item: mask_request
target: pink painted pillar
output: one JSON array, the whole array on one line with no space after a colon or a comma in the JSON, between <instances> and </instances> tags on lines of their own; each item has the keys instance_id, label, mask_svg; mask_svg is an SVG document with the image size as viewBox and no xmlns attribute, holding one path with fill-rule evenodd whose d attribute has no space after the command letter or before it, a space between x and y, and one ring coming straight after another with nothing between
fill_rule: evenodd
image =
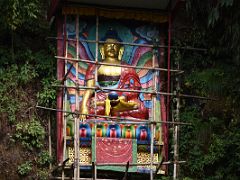
<instances>
[{"instance_id":1,"label":"pink painted pillar","mask_svg":"<svg viewBox=\"0 0 240 180\"><path fill-rule=\"evenodd\" d=\"M58 162L62 162L63 160L63 136L62 132L63 124L63 112L60 112L58 111L56 115L57 117L57 158ZM63 38L64 38L64 33L63 35L64 29L64 23L63 18L60 14L56 19L57 23L57 56L64 56L65 42ZM59 59L57 59L57 78L58 80L62 80L64 76L65 63L63 60ZM57 92L57 109L60 110L62 110L63 106L63 89L61 88L62 89L59 88Z\"/></svg>"},{"instance_id":2,"label":"pink painted pillar","mask_svg":"<svg viewBox=\"0 0 240 180\"><path fill-rule=\"evenodd\" d=\"M164 145L163 147L162 156L165 158L164 161L168 161L168 124L164 123L162 125L162 136ZM166 101L167 97L163 95L160 95L161 107L161 120L165 122L167 121L167 107L166 109L167 104ZM160 91L164 91L165 89L165 84L167 84L166 79L166 72L161 71L160 74ZM164 48L159 48L160 54L160 67L164 67L166 54L166 49ZM166 41L165 34L161 34L160 37L160 45L163 46L165 45L165 39ZM164 165L163 167L166 172L166 174L168 170L167 165Z\"/></svg>"}]
</instances>

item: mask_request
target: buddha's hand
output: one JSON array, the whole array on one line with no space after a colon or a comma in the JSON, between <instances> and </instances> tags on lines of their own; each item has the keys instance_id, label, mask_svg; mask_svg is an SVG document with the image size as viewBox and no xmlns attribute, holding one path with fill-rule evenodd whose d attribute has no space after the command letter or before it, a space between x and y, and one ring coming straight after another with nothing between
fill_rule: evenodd
<instances>
[{"instance_id":1,"label":"buddha's hand","mask_svg":"<svg viewBox=\"0 0 240 180\"><path fill-rule=\"evenodd\" d=\"M125 111L138 109L138 103L137 103L133 101L126 101L126 97L124 96L120 96L118 100L118 103L113 107L112 108L113 112L121 112Z\"/></svg>"},{"instance_id":2,"label":"buddha's hand","mask_svg":"<svg viewBox=\"0 0 240 180\"><path fill-rule=\"evenodd\" d=\"M105 102L103 101L98 101L94 102L96 101L91 101L90 104L90 108L94 108L93 109L97 106L104 106L105 104Z\"/></svg>"},{"instance_id":3,"label":"buddha's hand","mask_svg":"<svg viewBox=\"0 0 240 180\"><path fill-rule=\"evenodd\" d=\"M84 107L81 107L80 114L80 119L81 121L85 121L88 113L88 108L86 106L82 106Z\"/></svg>"}]
</instances>

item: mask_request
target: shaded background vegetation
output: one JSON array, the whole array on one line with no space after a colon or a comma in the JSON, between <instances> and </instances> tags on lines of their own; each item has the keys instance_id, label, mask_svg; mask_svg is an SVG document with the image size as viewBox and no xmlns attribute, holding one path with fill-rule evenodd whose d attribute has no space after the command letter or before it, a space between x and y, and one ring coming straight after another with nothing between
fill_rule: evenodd
<instances>
[{"instance_id":1,"label":"shaded background vegetation","mask_svg":"<svg viewBox=\"0 0 240 180\"><path fill-rule=\"evenodd\" d=\"M55 90L51 88L51 83L55 82L56 68L56 62L54 58L55 52L55 44L48 42L46 37L54 33L46 19L46 15L48 7L48 1L30 0L2 0L0 3L1 10L0 15L0 80L0 138L0 179L47 179L48 177L48 168L49 164L52 159L49 155L48 151L47 130L48 118L54 117L54 114L44 113L35 108L37 103L47 106L54 107L56 95Z\"/></svg>"},{"instance_id":2,"label":"shaded background vegetation","mask_svg":"<svg viewBox=\"0 0 240 180\"><path fill-rule=\"evenodd\" d=\"M180 169L181 179L237 179L240 175L240 119L240 63L239 59L240 53L240 41L239 37L240 29L240 2L236 0L186 0L184 7L178 12L183 19L177 19L182 26L173 38L173 45L180 46L189 46L207 48L207 52L194 51L172 50L172 59L180 62L181 68L185 72L181 82L182 92L212 98L217 100L210 101L195 99L183 99L181 109L181 121L192 123L192 126L182 126L180 130L180 159L188 161ZM45 113L35 108L37 103L49 107L55 107L56 90L51 87L52 83L56 83L55 74L56 76L55 43L48 41L47 37L56 35L54 25L50 26L46 19L46 15L49 1L29 0L1 0L0 4L1 8L0 17L0 111L0 179L48 179L48 165L52 160L47 151L48 147L47 140L47 121L50 116L54 125L55 113Z\"/></svg>"},{"instance_id":3,"label":"shaded background vegetation","mask_svg":"<svg viewBox=\"0 0 240 180\"><path fill-rule=\"evenodd\" d=\"M182 68L185 72L183 79L182 86L185 93L200 95L216 99L213 101L206 101L194 99L184 99L182 109L181 120L187 122L191 122L194 126L182 127L180 137L180 158L187 160L186 164L181 167L181 177L190 177L194 179L239 179L240 175L240 143L239 139L240 135L240 119L240 108L239 104L240 86L239 82L240 78L240 62L239 58L240 52L240 40L239 36L240 24L240 11L239 13L240 2L236 0L187 0L186 5L187 14L191 23L191 28L187 29L183 36L174 42L181 45L187 45L207 48L207 53L197 52L183 52L177 53L181 63Z\"/></svg>"}]
</instances>

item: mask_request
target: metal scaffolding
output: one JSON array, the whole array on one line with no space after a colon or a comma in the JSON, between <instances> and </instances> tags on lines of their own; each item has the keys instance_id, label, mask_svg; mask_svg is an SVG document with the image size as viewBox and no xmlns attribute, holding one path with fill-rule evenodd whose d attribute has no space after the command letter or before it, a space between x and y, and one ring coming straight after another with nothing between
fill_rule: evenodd
<instances>
[{"instance_id":1,"label":"metal scaffolding","mask_svg":"<svg viewBox=\"0 0 240 180\"><path fill-rule=\"evenodd\" d=\"M179 165L186 162L179 160L178 150L179 138L179 125L189 125L189 123L180 122L179 114L180 104L180 97L195 97L188 95L180 94L179 90L180 88L179 74L184 73L179 68L179 63L177 69L171 69L170 55L171 43L171 36L170 32L171 26L171 17L169 18L168 41L168 46L155 45L151 44L145 44L141 46L152 47L153 54L152 59L152 67L142 67L118 64L118 65L99 62L98 59L99 56L98 51L99 43L103 43L106 41L99 41L99 17L96 15L96 40L85 42L91 43L95 43L95 61L91 61L86 59L79 59L79 42L82 41L79 37L79 15L76 16L76 39L69 39L67 35L66 26L66 15L65 15L63 36L62 40L64 44L64 56L54 56L60 61L65 61L65 72L67 77L69 71L66 65L69 62L76 67L76 81L74 86L68 86L66 82L66 77L63 78L64 84L56 87L62 88L64 92L64 100L63 109L55 109L38 106L37 107L49 110L53 110L58 112L62 112L63 126L62 132L63 136L63 155L62 164L64 164L66 156L67 140L66 127L67 129L67 118L69 114L74 115L74 162L73 166L74 178L75 180L82 179L81 176L80 167L85 165L80 163L80 139L79 128L80 122L79 115L86 115L94 119L85 120L94 124L94 134L92 135L94 143L94 148L96 148L96 126L98 122L95 118L99 117L107 119L100 122L105 122L109 123L113 122L121 124L146 124L150 125L151 132L150 149L150 163L130 163L127 165L131 166L150 165L150 175L149 179L153 180L155 173L152 166L159 166L159 161L154 163L153 153L154 155L154 137L156 126L157 124L172 125L173 127L173 146L174 150L173 161L163 161L160 165L166 165L173 164L173 179L178 179ZM152 110L149 119L139 119L123 118L108 116L97 115L96 110L97 105L96 100L97 96L96 91L111 90L113 89L108 88L79 86L78 79L78 74L79 62L91 63L96 65L95 74L95 82L99 81L98 80L97 67L100 65L127 67L137 69L142 69L151 70L153 75L152 76L153 82L151 91L122 89L114 89L114 91L131 92L136 92L148 94L151 94L152 100ZM89 89L94 90L94 97L95 101L94 105L95 109L95 114L83 114L79 113L79 92ZM156 113L156 96L158 95L166 96L167 102L167 121L163 121L157 120ZM157 64L157 56L155 52L155 48L167 48L168 52L168 60L167 69L159 68ZM75 89L75 103L76 111L74 112L66 110L67 94L66 92L69 87ZM127 166L123 163L96 163L96 153L94 154L92 165L92 179L98 179L97 172L97 166ZM167 92L160 92L157 88L157 77L159 72L163 72L167 73ZM68 45L68 41L76 41L76 58L71 58L67 57ZM176 108L174 111L174 117L169 117L169 111L170 97L173 97L176 102ZM176 91L170 93L170 78L171 74L176 74ZM62 168L62 172L61 177L57 177L54 179L71 179L65 175L65 168ZM122 45L139 46L141 44L121 42ZM197 98L204 98L202 97L194 96Z\"/></svg>"}]
</instances>

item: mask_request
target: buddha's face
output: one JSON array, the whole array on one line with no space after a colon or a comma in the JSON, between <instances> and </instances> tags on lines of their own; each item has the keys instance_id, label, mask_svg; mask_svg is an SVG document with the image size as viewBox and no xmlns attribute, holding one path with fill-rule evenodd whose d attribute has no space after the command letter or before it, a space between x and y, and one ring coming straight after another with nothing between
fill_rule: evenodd
<instances>
[{"instance_id":1,"label":"buddha's face","mask_svg":"<svg viewBox=\"0 0 240 180\"><path fill-rule=\"evenodd\" d=\"M114 43L119 42L115 39L109 39L111 38L107 39L105 44L103 45L105 57L118 58L120 47L121 47L120 44L116 44Z\"/></svg>"}]
</instances>

